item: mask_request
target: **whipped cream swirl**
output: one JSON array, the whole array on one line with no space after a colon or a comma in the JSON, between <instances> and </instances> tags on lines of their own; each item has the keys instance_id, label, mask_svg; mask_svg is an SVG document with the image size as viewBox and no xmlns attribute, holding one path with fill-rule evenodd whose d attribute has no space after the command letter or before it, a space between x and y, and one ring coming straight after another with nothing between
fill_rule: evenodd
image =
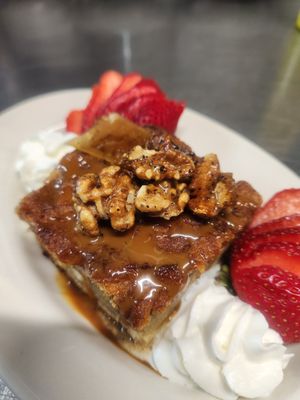
<instances>
[{"instance_id":1,"label":"whipped cream swirl","mask_svg":"<svg viewBox=\"0 0 300 400\"><path fill-rule=\"evenodd\" d=\"M51 172L57 165L61 158L66 154L74 150L74 147L67 145L68 142L77 135L67 132L63 129L53 129L47 131L41 132L35 136L21 144L21 145L16 163L16 169L24 189L28 192L35 190L42 186L44 182Z\"/></svg>"},{"instance_id":2,"label":"whipped cream swirl","mask_svg":"<svg viewBox=\"0 0 300 400\"><path fill-rule=\"evenodd\" d=\"M152 355L152 365L164 376L175 382L191 387L201 388L210 394L224 400L233 400L240 396L251 398L269 396L275 387L279 385L283 378L283 371L292 355L287 353L280 336L274 330L270 329L265 318L261 313L231 294L223 286L217 285L214 279L218 268L214 267L193 284L186 293L182 300L182 304L177 315L162 338L156 342Z\"/></svg>"}]
</instances>

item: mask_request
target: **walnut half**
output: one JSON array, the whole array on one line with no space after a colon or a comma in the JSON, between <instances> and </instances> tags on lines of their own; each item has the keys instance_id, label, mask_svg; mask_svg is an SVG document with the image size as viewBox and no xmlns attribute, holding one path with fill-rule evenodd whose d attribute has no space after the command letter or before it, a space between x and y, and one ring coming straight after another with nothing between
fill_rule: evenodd
<instances>
[{"instance_id":1,"label":"walnut half","mask_svg":"<svg viewBox=\"0 0 300 400\"><path fill-rule=\"evenodd\" d=\"M136 146L128 153L123 155L122 167L134 173L136 177L142 180L148 180L161 181L165 179L184 180L188 179L194 171L195 167L194 163L191 157L179 151L174 150L164 151L149 150L145 149L140 146Z\"/></svg>"},{"instance_id":2,"label":"walnut half","mask_svg":"<svg viewBox=\"0 0 300 400\"><path fill-rule=\"evenodd\" d=\"M167 181L163 181L156 184L142 185L138 191L136 196L135 203L136 208L140 211L156 217L161 217L167 220L182 213L189 200L189 194L187 190L187 185L184 183L178 183L174 185Z\"/></svg>"},{"instance_id":3,"label":"walnut half","mask_svg":"<svg viewBox=\"0 0 300 400\"><path fill-rule=\"evenodd\" d=\"M224 208L230 205L232 201L232 194L234 183L234 181L231 174L225 174L220 172L220 167L218 159L215 154L209 154L204 157L204 159L197 165L195 173L189 187L191 198L188 204L189 207L193 213L203 217L215 217Z\"/></svg>"}]
</instances>

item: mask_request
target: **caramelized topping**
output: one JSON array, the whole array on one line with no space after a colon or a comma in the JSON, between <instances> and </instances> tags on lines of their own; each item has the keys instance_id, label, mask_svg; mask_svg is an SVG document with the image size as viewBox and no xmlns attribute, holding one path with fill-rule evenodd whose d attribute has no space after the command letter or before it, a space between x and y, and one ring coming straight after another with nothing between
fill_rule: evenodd
<instances>
[{"instance_id":1,"label":"caramelized topping","mask_svg":"<svg viewBox=\"0 0 300 400\"><path fill-rule=\"evenodd\" d=\"M124 168L134 173L136 177L142 180L149 180L160 181L166 179L185 180L192 176L192 174L195 168L192 158L179 151L172 150L164 151L160 151L143 149L141 146L135 146L128 154L124 154L121 165Z\"/></svg>"},{"instance_id":2,"label":"caramelized topping","mask_svg":"<svg viewBox=\"0 0 300 400\"><path fill-rule=\"evenodd\" d=\"M185 153L186 149L180 151L178 146L170 143L170 148L166 150L157 150L144 148L140 145L136 145L127 153L123 154L120 166L112 165L102 170L98 176L94 174L87 174L79 178L76 185L76 193L75 206L83 231L94 235L97 230L95 226L95 219L109 219L113 228L120 231L128 230L133 226L135 219L135 210L149 215L166 219L176 217L182 213L187 205L193 213L202 217L211 218L216 216L233 202L234 181L231 174L221 173L218 159L215 154L210 154L201 159ZM86 208L79 207L78 198L84 203L90 203L90 214ZM154 183L142 184L146 181L154 181ZM97 215L93 212L96 205ZM174 151L174 146L179 149Z\"/></svg>"},{"instance_id":3,"label":"caramelized topping","mask_svg":"<svg viewBox=\"0 0 300 400\"><path fill-rule=\"evenodd\" d=\"M77 137L70 142L70 145L74 146L77 150L87 153L101 160L104 160L112 164L118 164L124 153L130 151L135 145L145 145L150 136L150 132L147 130L133 123L117 114L111 114L98 120L94 126L86 133Z\"/></svg>"},{"instance_id":4,"label":"caramelized topping","mask_svg":"<svg viewBox=\"0 0 300 400\"><path fill-rule=\"evenodd\" d=\"M116 125L108 120L100 120L103 126L98 139L96 133L85 139L85 135L78 139L82 150L67 154L60 162L55 172L42 188L31 193L23 199L18 208L18 215L30 224L43 248L48 252L55 263L68 271L79 270L86 283L90 283L90 289L102 308L101 298L105 301L104 308L124 326L140 331L146 329L160 312L168 312L169 306L176 304L180 294L186 284L199 276L222 252L235 236L250 220L261 199L251 186L244 182L233 183L231 175L220 173L216 157L210 156L202 160L194 156L190 148L178 139L165 134L149 136L149 132L138 128L138 134L130 134L127 122ZM147 151L180 152L184 155L181 160L191 159L196 167L192 177L180 176L187 181L182 182L175 177L158 181L139 180L133 171L127 171L120 165L122 146L129 153L136 145ZM199 209L205 193L214 203L214 217L206 218L191 213L186 205L189 201L189 207ZM120 129L121 134L111 131L112 125ZM190 190L193 198L189 200Z\"/></svg>"},{"instance_id":5,"label":"caramelized topping","mask_svg":"<svg viewBox=\"0 0 300 400\"><path fill-rule=\"evenodd\" d=\"M191 198L188 205L192 212L199 216L211 218L219 214L221 210L230 205L232 201L232 194L234 183L234 181L231 174L222 174L220 171L220 167L218 159L215 154L207 154L198 164L189 187L191 191Z\"/></svg>"},{"instance_id":6,"label":"caramelized topping","mask_svg":"<svg viewBox=\"0 0 300 400\"><path fill-rule=\"evenodd\" d=\"M167 220L182 213L189 199L189 195L185 183L177 183L174 185L167 181L163 181L157 184L142 185L138 191L136 196L135 203L136 208L141 212L148 213L152 216L161 217Z\"/></svg>"},{"instance_id":7,"label":"caramelized topping","mask_svg":"<svg viewBox=\"0 0 300 400\"><path fill-rule=\"evenodd\" d=\"M120 170L119 166L110 166L102 169L99 175L92 173L85 174L77 179L75 190L74 205L78 215L78 220L84 232L93 236L101 233L96 227L97 223L97 219L109 219L113 228L119 231L123 231L129 229L134 225L135 219L135 211L134 202L136 189L129 176Z\"/></svg>"}]
</instances>

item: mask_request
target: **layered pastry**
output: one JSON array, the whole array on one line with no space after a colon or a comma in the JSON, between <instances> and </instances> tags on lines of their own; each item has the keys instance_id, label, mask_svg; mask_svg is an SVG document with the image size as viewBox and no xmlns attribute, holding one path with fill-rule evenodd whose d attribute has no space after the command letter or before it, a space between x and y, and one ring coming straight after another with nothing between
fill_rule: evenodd
<instances>
[{"instance_id":1,"label":"layered pastry","mask_svg":"<svg viewBox=\"0 0 300 400\"><path fill-rule=\"evenodd\" d=\"M25 196L18 206L17 212L20 218L29 224L43 250L53 261L80 289L96 300L105 323L122 346L131 351L150 347L155 337L176 312L182 296L190 285L219 258L230 243L250 221L256 208L261 204L261 196L245 181L236 182L230 173L222 173L216 154L197 156L190 147L175 137L155 128L142 128L116 115L112 115L99 120L91 130L70 142L75 149L62 158L43 186Z\"/></svg>"}]
</instances>

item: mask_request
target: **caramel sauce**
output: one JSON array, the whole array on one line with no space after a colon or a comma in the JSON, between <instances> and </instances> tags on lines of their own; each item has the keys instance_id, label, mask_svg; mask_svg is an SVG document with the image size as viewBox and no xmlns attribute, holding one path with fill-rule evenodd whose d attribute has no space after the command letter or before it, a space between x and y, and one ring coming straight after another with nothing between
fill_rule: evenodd
<instances>
[{"instance_id":1,"label":"caramel sauce","mask_svg":"<svg viewBox=\"0 0 300 400\"><path fill-rule=\"evenodd\" d=\"M169 221L140 217L133 228L123 233L116 232L106 222L102 223L100 236L95 238L85 234L78 228L77 218L73 205L73 196L74 184L77 177L90 172L99 173L102 168L108 165L107 161L98 159L89 154L75 151L66 155L61 161L51 179L42 189L29 195L31 200L27 214L33 213L35 222L34 229L41 242L45 244L49 252L55 255L61 263L80 266L95 284L100 284L109 297L113 298L121 317L134 328L141 329L146 325L153 313L162 311L182 289L193 272L199 275L201 271L217 257L234 235L234 229L223 218L208 222L202 221L186 213ZM83 310L88 319L101 330L101 327L94 318L95 312L90 312L90 305L83 299L76 303L76 309ZM237 224L241 219L238 215L233 223Z\"/></svg>"},{"instance_id":2,"label":"caramel sauce","mask_svg":"<svg viewBox=\"0 0 300 400\"><path fill-rule=\"evenodd\" d=\"M103 322L100 314L98 310L97 303L96 299L89 296L82 291L76 286L72 282L62 271L58 271L56 277L56 281L61 293L71 307L74 309L86 319L93 325L95 329L101 333L110 340L116 343L114 337L108 330Z\"/></svg>"},{"instance_id":3,"label":"caramel sauce","mask_svg":"<svg viewBox=\"0 0 300 400\"><path fill-rule=\"evenodd\" d=\"M153 372L157 373L157 371L152 368L150 364L136 357L123 348L120 344L115 336L108 330L103 321L98 309L97 305L97 301L89 296L83 292L78 288L72 282L62 271L58 271L56 277L56 282L61 293L67 302L70 306L87 320L88 320L95 329L113 343L113 344L133 358L148 368L150 368Z\"/></svg>"},{"instance_id":4,"label":"caramel sauce","mask_svg":"<svg viewBox=\"0 0 300 400\"><path fill-rule=\"evenodd\" d=\"M176 264L182 268L187 262L187 255L180 253L179 254L163 251L156 246L154 235L153 223L136 224L128 233L119 233L111 229L103 229L103 243L116 249L118 249L119 254L125 253L131 263L155 265L160 266L158 265ZM188 235L188 232L184 232L183 235Z\"/></svg>"}]
</instances>

